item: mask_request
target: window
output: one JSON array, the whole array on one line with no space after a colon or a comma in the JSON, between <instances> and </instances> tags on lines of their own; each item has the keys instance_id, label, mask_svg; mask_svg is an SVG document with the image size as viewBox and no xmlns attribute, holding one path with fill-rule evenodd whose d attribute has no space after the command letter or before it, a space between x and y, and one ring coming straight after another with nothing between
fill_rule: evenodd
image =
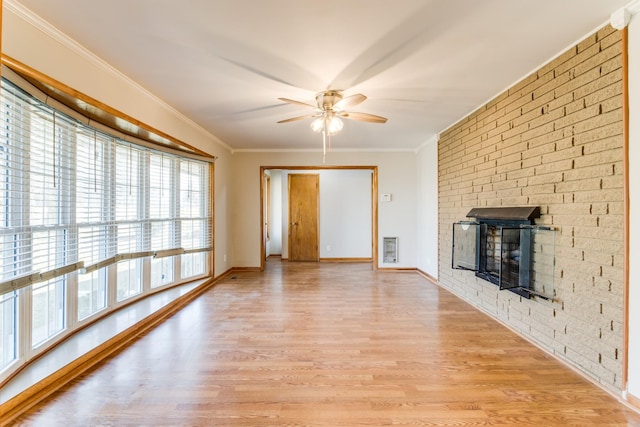
<instances>
[{"instance_id":1,"label":"window","mask_svg":"<svg viewBox=\"0 0 640 427\"><path fill-rule=\"evenodd\" d=\"M41 347L113 306L162 286L171 285L183 279L206 275L208 271L207 254L211 249L211 213L209 197L209 162L156 150L121 139L89 126L43 103L9 82L2 80L1 106L3 131L0 137L0 381L9 365L38 353Z\"/></svg>"},{"instance_id":2,"label":"window","mask_svg":"<svg viewBox=\"0 0 640 427\"><path fill-rule=\"evenodd\" d=\"M133 296L140 294L142 291L142 259L133 259L135 260L121 261L117 264L117 301L122 301Z\"/></svg>"},{"instance_id":3,"label":"window","mask_svg":"<svg viewBox=\"0 0 640 427\"><path fill-rule=\"evenodd\" d=\"M4 98L2 101L2 116L3 130L0 142L0 281L8 280L18 275L21 257L20 218L20 207L14 203L14 194L21 182L22 174L13 167L14 161L18 161L14 147L21 145L21 137L17 128L12 123L21 118ZM14 290L0 295L0 372L15 361L17 357L17 313L18 294Z\"/></svg>"},{"instance_id":4,"label":"window","mask_svg":"<svg viewBox=\"0 0 640 427\"><path fill-rule=\"evenodd\" d=\"M32 291L32 346L35 347L62 331L65 327L65 293L66 288L65 283L65 275L56 279L34 285Z\"/></svg>"},{"instance_id":5,"label":"window","mask_svg":"<svg viewBox=\"0 0 640 427\"><path fill-rule=\"evenodd\" d=\"M106 308L107 302L106 271L103 269L92 272L88 274L79 274L78 281L77 304L78 316L78 320L82 320Z\"/></svg>"},{"instance_id":6,"label":"window","mask_svg":"<svg viewBox=\"0 0 640 427\"><path fill-rule=\"evenodd\" d=\"M176 168L178 163L175 159L169 158L162 153L150 153L150 203L149 215L150 219L151 247L157 250L168 250L179 246L177 234L178 228L177 216L178 210L176 193L171 189L176 188ZM151 259L151 288L158 287L173 282L174 278L174 269L176 260L174 256Z\"/></svg>"},{"instance_id":7,"label":"window","mask_svg":"<svg viewBox=\"0 0 640 427\"><path fill-rule=\"evenodd\" d=\"M206 169L204 165L186 161L180 161L180 204L181 230L180 234L181 246L188 250L206 247L207 243L204 239L207 234L208 222L207 218L208 207L203 196L206 184ZM203 274L206 262L205 254L201 251L182 255L183 266L182 271L182 277L186 278Z\"/></svg>"},{"instance_id":8,"label":"window","mask_svg":"<svg viewBox=\"0 0 640 427\"><path fill-rule=\"evenodd\" d=\"M84 262L85 266L92 265L116 255L114 213L112 198L114 190L112 184L114 175L111 168L113 152L115 144L113 138L91 129L79 128L76 135L75 167L76 171L75 188L75 226L78 249L78 259ZM86 274L77 274L77 320L83 320L107 308L107 270L102 269Z\"/></svg>"},{"instance_id":9,"label":"window","mask_svg":"<svg viewBox=\"0 0 640 427\"><path fill-rule=\"evenodd\" d=\"M11 292L0 296L0 371L1 371L16 360L17 354L17 293Z\"/></svg>"}]
</instances>

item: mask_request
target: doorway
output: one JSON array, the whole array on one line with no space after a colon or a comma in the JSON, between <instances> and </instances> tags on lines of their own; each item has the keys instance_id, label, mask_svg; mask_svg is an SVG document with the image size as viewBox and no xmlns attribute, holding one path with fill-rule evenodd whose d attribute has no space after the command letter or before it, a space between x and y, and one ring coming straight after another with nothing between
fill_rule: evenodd
<instances>
[{"instance_id":1,"label":"doorway","mask_svg":"<svg viewBox=\"0 0 640 427\"><path fill-rule=\"evenodd\" d=\"M289 212L289 231L288 235L289 243L289 261L319 261L318 239L319 229L318 215L319 211L319 174L289 174L288 178Z\"/></svg>"},{"instance_id":2,"label":"doorway","mask_svg":"<svg viewBox=\"0 0 640 427\"><path fill-rule=\"evenodd\" d=\"M318 175L318 216L317 255L313 256L317 262L369 262L374 270L378 270L378 196L377 166L260 166L260 178L268 174L271 178L271 210L264 208L268 189L267 180L260 179L260 226L261 232L260 246L261 271L265 270L267 257L281 257L282 261L289 262L289 233L290 223L295 221L289 220L289 175L301 174ZM267 234L262 230L268 217L271 225L270 240L266 239Z\"/></svg>"}]
</instances>

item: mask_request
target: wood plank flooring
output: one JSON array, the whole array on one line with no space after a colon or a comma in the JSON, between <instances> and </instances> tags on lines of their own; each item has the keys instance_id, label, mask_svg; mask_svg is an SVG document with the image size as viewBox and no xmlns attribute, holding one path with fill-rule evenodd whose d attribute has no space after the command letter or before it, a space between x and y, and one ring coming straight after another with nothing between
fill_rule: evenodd
<instances>
[{"instance_id":1,"label":"wood plank flooring","mask_svg":"<svg viewBox=\"0 0 640 427\"><path fill-rule=\"evenodd\" d=\"M568 426L640 426L640 416L566 367L477 310L412 272L373 272L369 264L285 263L269 260L266 273L242 272L222 282L105 364L66 387L17 421L18 426L319 426Z\"/></svg>"}]
</instances>

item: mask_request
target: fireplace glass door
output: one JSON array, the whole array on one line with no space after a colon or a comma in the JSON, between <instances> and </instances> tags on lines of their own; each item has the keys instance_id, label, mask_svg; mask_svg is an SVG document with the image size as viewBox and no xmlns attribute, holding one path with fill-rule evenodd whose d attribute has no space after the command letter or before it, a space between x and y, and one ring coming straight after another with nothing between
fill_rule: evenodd
<instances>
[{"instance_id":1,"label":"fireplace glass door","mask_svg":"<svg viewBox=\"0 0 640 427\"><path fill-rule=\"evenodd\" d=\"M474 271L478 271L479 265L479 255L477 250L478 242L481 232L479 223L463 221L464 222L453 223L452 269L461 269Z\"/></svg>"},{"instance_id":2,"label":"fireplace glass door","mask_svg":"<svg viewBox=\"0 0 640 427\"><path fill-rule=\"evenodd\" d=\"M555 254L553 229L532 225L506 226L481 222L457 222L453 227L452 268L474 271L477 276L498 286L501 290L506 289L528 298L533 295L549 299L555 296L553 291Z\"/></svg>"},{"instance_id":3,"label":"fireplace glass door","mask_svg":"<svg viewBox=\"0 0 640 427\"><path fill-rule=\"evenodd\" d=\"M527 280L520 275L525 271L521 267L522 254L521 243L521 233L522 229L518 228L492 227L496 229L496 235L499 237L495 244L497 248L495 252L495 263L499 265L498 280L498 285L501 289L514 289L520 287L526 287Z\"/></svg>"}]
</instances>

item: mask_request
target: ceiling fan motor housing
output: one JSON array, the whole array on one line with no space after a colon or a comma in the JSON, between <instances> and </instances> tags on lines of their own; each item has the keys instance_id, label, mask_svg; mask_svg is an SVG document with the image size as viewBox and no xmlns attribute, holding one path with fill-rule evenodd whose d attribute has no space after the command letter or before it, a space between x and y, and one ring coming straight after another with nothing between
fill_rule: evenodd
<instances>
[{"instance_id":1,"label":"ceiling fan motor housing","mask_svg":"<svg viewBox=\"0 0 640 427\"><path fill-rule=\"evenodd\" d=\"M318 107L323 110L332 110L334 105L338 102L343 98L341 91L333 90L328 90L320 92L316 95L316 100Z\"/></svg>"}]
</instances>

